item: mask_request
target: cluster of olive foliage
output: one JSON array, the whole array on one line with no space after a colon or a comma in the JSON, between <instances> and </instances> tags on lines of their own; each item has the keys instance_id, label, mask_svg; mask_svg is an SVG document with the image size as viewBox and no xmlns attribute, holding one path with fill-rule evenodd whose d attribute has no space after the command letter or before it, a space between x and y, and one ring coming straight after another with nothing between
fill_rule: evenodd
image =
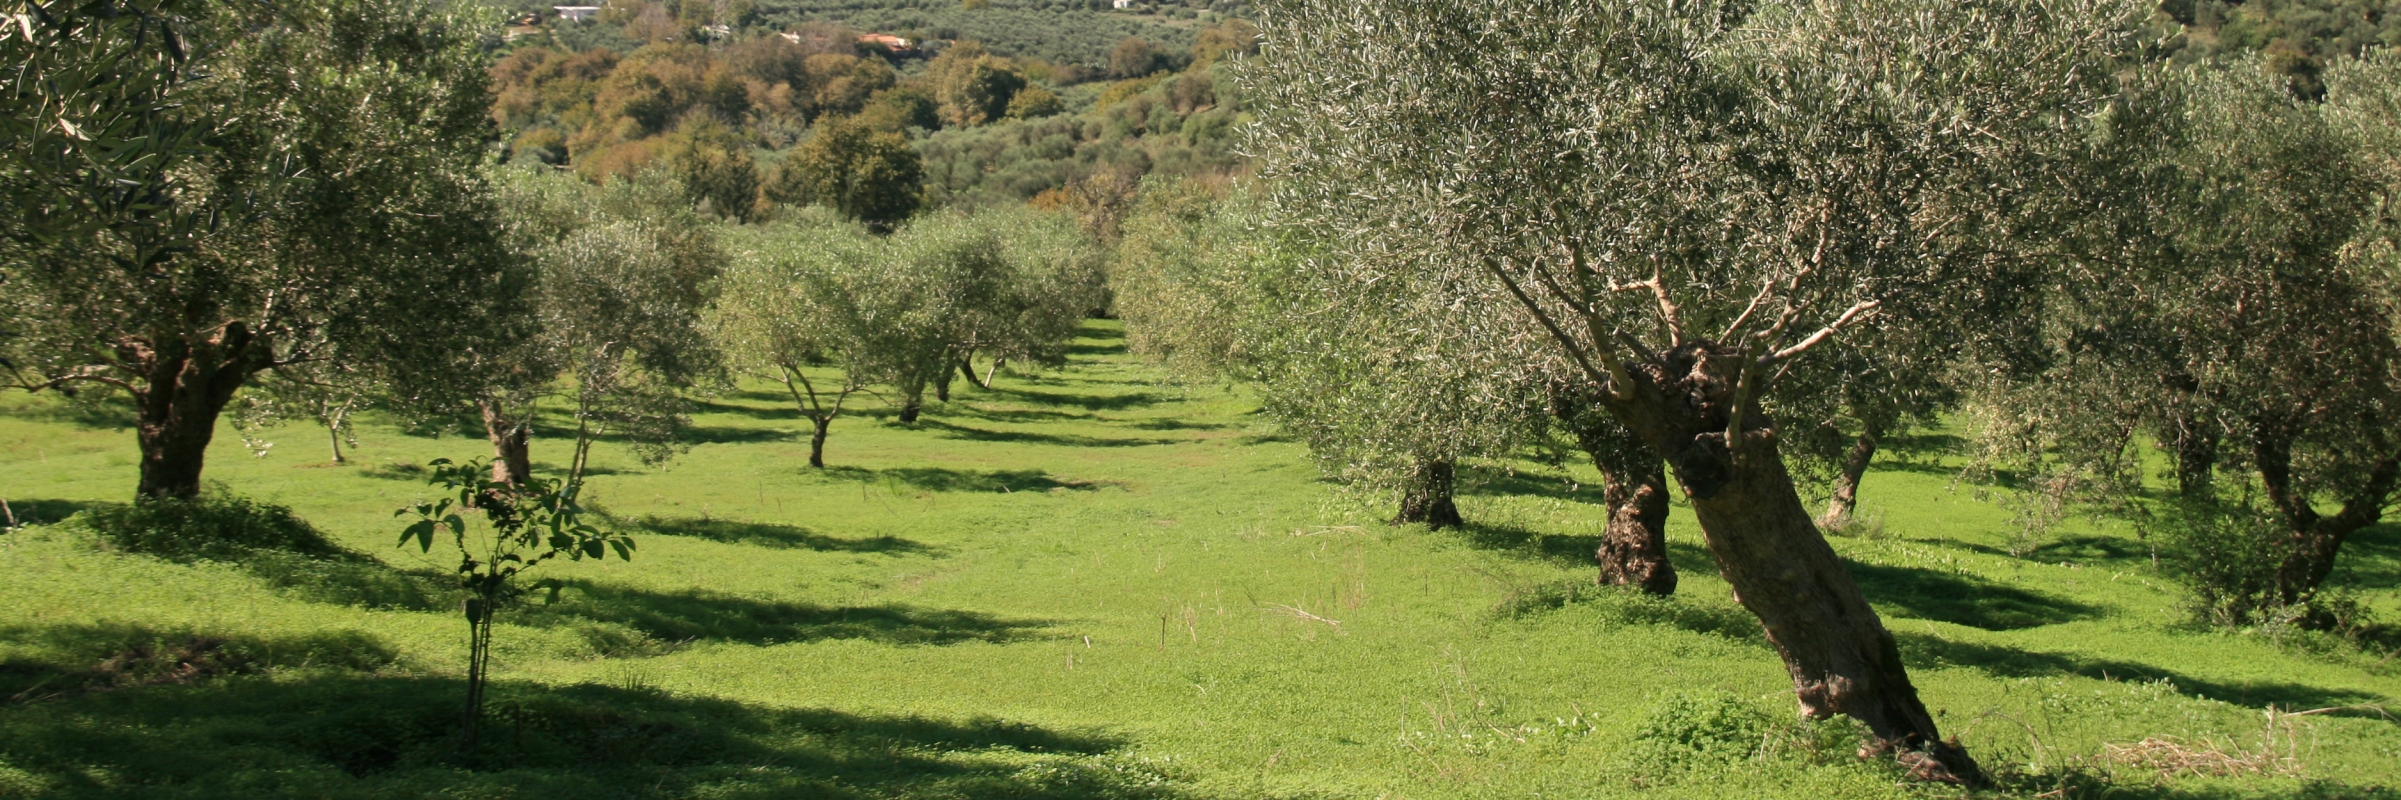
<instances>
[{"instance_id":1,"label":"cluster of olive foliage","mask_svg":"<svg viewBox=\"0 0 2401 800\"><path fill-rule=\"evenodd\" d=\"M2080 214L2026 361L1978 395L1988 466L2037 477L2037 485L2065 501L2096 500L2147 519L2189 570L2200 615L2233 626L2284 617L2331 624L2313 604L2347 536L2379 520L2401 481L2401 306L2401 261L2395 258L2401 179L2394 154L2401 128L2401 57L2375 50L2362 59L2336 60L2324 73L2323 98L2296 98L2289 82L2260 60L2236 60L2213 70L2156 66L2133 73L2111 121L2110 154L2077 202ZM2140 502L2158 464L2180 507L2154 510ZM2219 534L2242 529L2258 542Z\"/></svg>"},{"instance_id":2,"label":"cluster of olive foliage","mask_svg":"<svg viewBox=\"0 0 2401 800\"><path fill-rule=\"evenodd\" d=\"M476 390L467 355L486 343L523 335L530 324L516 310L528 285L522 264L498 238L499 210L480 168L488 93L478 41L486 26L480 15L443 3L329 2L294 8L179 0L72 3L10 2L0 49L6 68L0 173L13 212L0 221L0 368L22 389L131 396L142 453L140 497L192 497L219 416L245 386L268 374L303 385L380 385L397 404L424 410L453 405Z\"/></svg>"},{"instance_id":3,"label":"cluster of olive foliage","mask_svg":"<svg viewBox=\"0 0 2401 800\"><path fill-rule=\"evenodd\" d=\"M928 388L945 397L955 376L983 383L1007 361L1054 366L1063 363L1072 333L1102 296L1098 249L1072 218L1020 208L928 214L882 237L826 214L805 212L742 232L710 329L737 371L781 384L813 426L811 465L823 467L823 447L831 425L853 394L882 390L900 410L900 421L914 423ZM975 359L989 359L983 378L976 375Z\"/></svg>"}]
</instances>

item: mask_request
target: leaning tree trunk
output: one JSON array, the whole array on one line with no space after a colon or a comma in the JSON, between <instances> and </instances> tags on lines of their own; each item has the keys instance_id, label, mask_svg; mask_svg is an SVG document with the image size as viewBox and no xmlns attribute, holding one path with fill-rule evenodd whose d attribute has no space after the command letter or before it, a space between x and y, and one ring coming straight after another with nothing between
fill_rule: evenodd
<instances>
[{"instance_id":1,"label":"leaning tree trunk","mask_svg":"<svg viewBox=\"0 0 2401 800\"><path fill-rule=\"evenodd\" d=\"M1433 530L1463 525L1463 521L1454 502L1455 466L1450 460L1422 460L1416 463L1402 498L1399 511L1391 524L1425 523Z\"/></svg>"},{"instance_id":2,"label":"leaning tree trunk","mask_svg":"<svg viewBox=\"0 0 2401 800\"><path fill-rule=\"evenodd\" d=\"M946 367L935 381L934 385L937 401L947 403L951 398L951 385L956 373Z\"/></svg>"},{"instance_id":3,"label":"leaning tree trunk","mask_svg":"<svg viewBox=\"0 0 2401 800\"><path fill-rule=\"evenodd\" d=\"M2331 516L2319 514L2310 500L2310 492L2293 486L2291 445L2297 434L2297 425L2254 422L2253 458L2267 496L2286 526L2275 577L2276 600L2289 607L2307 602L2324 584L2348 535L2380 521L2383 508L2401 482L2401 452L2396 452L2381 435L2371 434L2365 445L2380 454L2365 479L2344 498L2342 508Z\"/></svg>"},{"instance_id":4,"label":"leaning tree trunk","mask_svg":"<svg viewBox=\"0 0 2401 800\"><path fill-rule=\"evenodd\" d=\"M1834 483L1827 508L1820 522L1829 527L1838 526L1846 522L1855 510L1858 487L1878 449L1885 427L1879 420L1867 420L1846 456Z\"/></svg>"},{"instance_id":5,"label":"leaning tree trunk","mask_svg":"<svg viewBox=\"0 0 2401 800\"><path fill-rule=\"evenodd\" d=\"M1944 742L1908 676L1896 643L1804 506L1777 449L1777 432L1755 401L1735 407L1742 352L1705 342L1684 342L1652 363L1627 364L1627 385L1594 392L1595 400L1665 459L1690 501L1707 545L1741 604L1762 621L1767 637L1788 668L1802 713L1819 719L1838 712L1865 723L1876 741L1871 749L1894 754L1918 779L1980 784L1979 767L1955 742ZM1729 447L1729 427L1737 434Z\"/></svg>"},{"instance_id":6,"label":"leaning tree trunk","mask_svg":"<svg viewBox=\"0 0 2401 800\"><path fill-rule=\"evenodd\" d=\"M493 481L515 487L532 474L530 463L530 426L529 422L510 419L499 399L487 397L478 400L478 405L488 438L494 449L494 458L491 467Z\"/></svg>"},{"instance_id":7,"label":"leaning tree trunk","mask_svg":"<svg viewBox=\"0 0 2401 800\"><path fill-rule=\"evenodd\" d=\"M264 357L245 325L237 320L199 341L167 339L162 352L148 353L140 368L144 376L144 387L135 394L137 439L142 454L137 499L184 499L198 496L205 456L221 412L252 373L264 366Z\"/></svg>"},{"instance_id":8,"label":"leaning tree trunk","mask_svg":"<svg viewBox=\"0 0 2401 800\"><path fill-rule=\"evenodd\" d=\"M1556 387L1550 394L1551 412L1574 434L1580 447L1591 457L1602 478L1603 497L1608 516L1602 543L1595 555L1599 568L1598 582L1603 585L1633 585L1657 596L1671 596L1677 584L1677 575L1666 551L1665 526L1670 510L1665 471L1660 460L1641 439L1571 389Z\"/></svg>"}]
</instances>

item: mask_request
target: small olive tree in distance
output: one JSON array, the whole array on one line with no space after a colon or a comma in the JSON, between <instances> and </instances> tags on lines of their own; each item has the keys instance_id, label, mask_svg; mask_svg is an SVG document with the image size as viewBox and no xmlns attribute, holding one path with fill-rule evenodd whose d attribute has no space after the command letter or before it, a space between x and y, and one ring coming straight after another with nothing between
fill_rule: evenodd
<instances>
[{"instance_id":1,"label":"small olive tree in distance","mask_svg":"<svg viewBox=\"0 0 2401 800\"><path fill-rule=\"evenodd\" d=\"M835 253L873 246L863 228L831 218L831 212L804 212L791 218L741 232L734 244L735 255L724 278L723 299L712 312L708 328L737 372L777 383L785 389L802 415L811 421L810 467L824 468L824 448L832 425L851 396L867 388L870 376L857 362L863 343L864 312L838 272L846 262ZM840 371L829 383L825 369Z\"/></svg>"},{"instance_id":2,"label":"small olive tree in distance","mask_svg":"<svg viewBox=\"0 0 2401 800\"><path fill-rule=\"evenodd\" d=\"M1357 262L1363 268L1475 273L1518 300L1551 350L1576 367L1578 388L1670 465L1736 598L1760 619L1789 672L1804 714L1853 716L1921 779L1977 783L1982 774L1963 750L1942 738L1902 664L1895 641L1817 529L1779 452L1774 400L1793 372L1819 369L1806 355L1835 337L1874 338L1883 315L1957 314L1956 288L2023 281L2033 262L2011 248L2040 238L2050 196L2093 114L2112 96L2140 6L2103 0L1713 4L1590 0L1529 6L1497 0L1275 0L1261 6L1265 45L1247 75L1262 112L1253 140L1287 220L1341 240L1390 236L1392 230L1436 230L1464 251L1461 259Z\"/></svg>"},{"instance_id":3,"label":"small olive tree in distance","mask_svg":"<svg viewBox=\"0 0 2401 800\"><path fill-rule=\"evenodd\" d=\"M395 388L394 400L420 406L456 400L476 378L458 357L517 334L525 276L495 237L497 212L481 173L490 96L479 40L490 20L450 2L333 0L313 4L153 3L17 3L0 46L12 78L0 95L11 118L36 120L68 136L32 136L12 125L0 176L26 213L0 224L14 244L0 253L0 358L12 384L32 390L108 387L132 396L141 458L137 497L182 499L198 494L207 449L226 405L261 372L300 374L337 366ZM173 56L156 58L142 43L155 42Z\"/></svg>"},{"instance_id":4,"label":"small olive tree in distance","mask_svg":"<svg viewBox=\"0 0 2401 800\"><path fill-rule=\"evenodd\" d=\"M631 537L602 531L584 523L575 485L528 475L506 482L494 478L489 467L478 460L458 463L436 458L428 482L443 489L443 497L401 508L396 515L415 519L404 530L397 544L405 546L414 540L423 552L430 552L439 537L461 552L456 574L460 586L469 593L462 610L470 627L470 652L463 749L470 752L476 747L489 668L494 612L509 595L510 581L521 573L562 555L572 560L605 559L611 552L629 561L635 546Z\"/></svg>"},{"instance_id":5,"label":"small olive tree in distance","mask_svg":"<svg viewBox=\"0 0 2401 800\"><path fill-rule=\"evenodd\" d=\"M580 483L595 438L607 432L625 436L640 459L653 464L674 456L688 422L689 393L722 377L722 358L702 324L702 314L716 298L723 255L713 223L691 206L677 182L656 172L595 187L561 174L509 168L500 180L509 232L539 277L525 310L538 324L536 332L482 352L486 382L475 402L494 450L495 479L506 482L531 473L531 431L543 400L565 399L576 425L566 480Z\"/></svg>"}]
</instances>

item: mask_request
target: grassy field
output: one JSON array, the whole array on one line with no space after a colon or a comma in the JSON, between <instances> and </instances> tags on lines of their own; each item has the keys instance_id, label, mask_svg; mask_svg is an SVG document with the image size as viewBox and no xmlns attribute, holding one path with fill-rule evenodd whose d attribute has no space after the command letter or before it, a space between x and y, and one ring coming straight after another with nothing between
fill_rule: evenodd
<instances>
[{"instance_id":1,"label":"grassy field","mask_svg":"<svg viewBox=\"0 0 2401 800\"><path fill-rule=\"evenodd\" d=\"M187 797L1594 797L1910 797L1947 794L1851 757L1849 728L1794 723L1784 670L1710 566L1684 509L1670 531L1683 588L1671 602L1592 588L1598 493L1589 470L1485 464L1469 476L1465 532L1386 527L1323 484L1298 445L1279 440L1240 388L1176 386L1125 354L1114 326L1092 323L1067 370L971 388L905 426L874 402L835 423L823 472L806 467L806 425L777 394L745 390L710 402L690 453L656 470L603 446L590 495L641 544L635 561L543 566L554 583L501 615L491 747L475 762L453 756L466 640L440 557L395 548L395 509L425 494L419 464L489 453L476 437L419 437L369 423L352 467L326 466L320 429L285 427L259 459L230 430L219 437L208 470L225 490L290 507L367 559L181 563L112 551L74 523L33 526L0 541L0 795ZM2278 719L2268 712L2377 704L2401 710L2401 662L2316 641L2188 628L2177 592L2130 533L2071 524L2024 558L2010 556L2011 509L1953 486L1949 467L1885 463L1862 492L1883 533L1834 540L1900 640L1927 703L2015 794L2060 797L2394 797L2401 784L2401 723L2361 709ZM132 493L135 449L124 419L17 393L0 398L0 491L19 515L48 521ZM2387 621L2401 620L2401 534L2386 526L2354 540L2342 569ZM564 461L564 441L536 439L536 461Z\"/></svg>"}]
</instances>

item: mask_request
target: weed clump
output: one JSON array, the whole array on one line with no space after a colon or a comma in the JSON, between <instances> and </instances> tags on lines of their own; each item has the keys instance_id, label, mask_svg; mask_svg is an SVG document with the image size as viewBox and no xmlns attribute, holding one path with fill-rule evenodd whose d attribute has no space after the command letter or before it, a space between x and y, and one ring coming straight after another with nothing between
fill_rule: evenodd
<instances>
[{"instance_id":1,"label":"weed clump","mask_svg":"<svg viewBox=\"0 0 2401 800\"><path fill-rule=\"evenodd\" d=\"M81 523L111 546L128 552L141 553L181 562L206 560L237 561L258 552L280 552L320 558L339 558L353 554L333 542L286 506L258 502L220 489L189 499L147 499L127 505L101 505L79 513Z\"/></svg>"},{"instance_id":2,"label":"weed clump","mask_svg":"<svg viewBox=\"0 0 2401 800\"><path fill-rule=\"evenodd\" d=\"M1645 760L1669 767L1727 763L1749 759L1761 753L1776 721L1757 705L1725 691L1673 693L1653 707L1635 735Z\"/></svg>"}]
</instances>

